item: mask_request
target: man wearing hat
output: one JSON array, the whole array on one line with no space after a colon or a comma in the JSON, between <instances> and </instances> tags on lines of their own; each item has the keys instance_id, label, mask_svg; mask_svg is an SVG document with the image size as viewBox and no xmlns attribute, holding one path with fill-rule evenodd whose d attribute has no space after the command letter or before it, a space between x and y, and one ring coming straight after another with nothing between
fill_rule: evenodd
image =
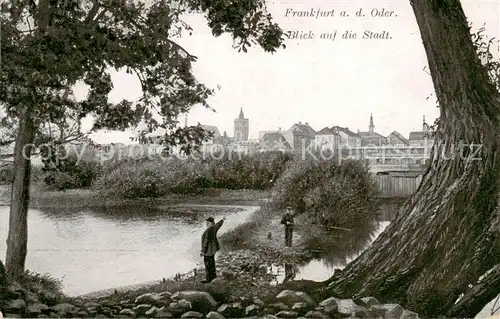
<instances>
[{"instance_id":1,"label":"man wearing hat","mask_svg":"<svg viewBox=\"0 0 500 319\"><path fill-rule=\"evenodd\" d=\"M281 221L282 222L280 223L285 225L285 245L289 247L293 246L292 245L292 240L294 221L294 215L290 206L288 206L286 212L283 216Z\"/></svg>"},{"instance_id":2,"label":"man wearing hat","mask_svg":"<svg viewBox=\"0 0 500 319\"><path fill-rule=\"evenodd\" d=\"M216 276L215 254L220 248L220 246L217 237L217 232L223 224L225 217L216 224L213 217L208 217L206 220L207 229L205 231L202 236L202 248L200 256L204 256L204 261L206 272L206 280L201 282L208 283L217 277Z\"/></svg>"}]
</instances>

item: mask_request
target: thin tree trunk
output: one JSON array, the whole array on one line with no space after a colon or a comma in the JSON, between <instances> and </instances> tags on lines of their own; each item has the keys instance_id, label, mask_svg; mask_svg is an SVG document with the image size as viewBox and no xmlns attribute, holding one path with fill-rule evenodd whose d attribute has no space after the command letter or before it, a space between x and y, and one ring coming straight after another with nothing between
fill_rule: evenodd
<instances>
[{"instance_id":1,"label":"thin tree trunk","mask_svg":"<svg viewBox=\"0 0 500 319\"><path fill-rule=\"evenodd\" d=\"M500 145L498 141L500 108L498 93L490 81L478 58L471 39L467 21L459 0L413 0L412 4L426 52L441 112L440 126L436 135L430 167L416 193L404 204L396 218L371 246L339 274L330 279L329 291L340 298L374 296L385 302L395 302L424 316L434 317L439 315L473 317L492 299L498 294L498 266L500 262L500 217L498 206L500 187ZM482 144L480 151L476 154L462 144ZM479 284L477 279L491 269L496 269ZM467 296L455 305L461 293Z\"/></svg>"},{"instance_id":2,"label":"thin tree trunk","mask_svg":"<svg viewBox=\"0 0 500 319\"><path fill-rule=\"evenodd\" d=\"M9 277L16 278L20 276L24 273L27 250L27 239L28 235L27 218L30 194L29 193L30 186L31 164L30 160L35 133L35 128L33 118L33 106L29 103L21 118L20 124L15 146L14 171L14 179L12 187L9 226L9 232L7 242L6 265L6 271Z\"/></svg>"}]
</instances>

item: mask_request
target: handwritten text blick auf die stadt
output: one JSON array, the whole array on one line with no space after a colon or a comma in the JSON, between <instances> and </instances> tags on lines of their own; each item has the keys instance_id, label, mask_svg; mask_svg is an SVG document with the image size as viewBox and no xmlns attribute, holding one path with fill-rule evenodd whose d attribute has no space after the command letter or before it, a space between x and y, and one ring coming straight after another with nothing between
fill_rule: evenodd
<instances>
[{"instance_id":1,"label":"handwritten text blick auf die stadt","mask_svg":"<svg viewBox=\"0 0 500 319\"><path fill-rule=\"evenodd\" d=\"M365 18L378 19L389 19L399 17L395 11L384 8L371 8L369 9L361 8L352 14L346 10L313 8L301 9L287 8L284 13L284 17L295 19L321 19L330 20L332 18L350 18L361 19ZM388 40L392 39L391 33L387 30L366 29L361 31L356 31L347 29L343 30L329 30L329 32L315 32L311 30L301 30L297 29L286 32L290 39L308 40L313 39L334 40L338 38L347 39L376 40Z\"/></svg>"}]
</instances>

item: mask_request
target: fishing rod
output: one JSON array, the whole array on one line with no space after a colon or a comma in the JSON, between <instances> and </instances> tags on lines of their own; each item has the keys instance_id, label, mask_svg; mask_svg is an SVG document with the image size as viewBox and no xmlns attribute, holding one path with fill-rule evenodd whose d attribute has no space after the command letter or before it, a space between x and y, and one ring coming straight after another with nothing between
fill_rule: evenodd
<instances>
[{"instance_id":1,"label":"fishing rod","mask_svg":"<svg viewBox=\"0 0 500 319\"><path fill-rule=\"evenodd\" d=\"M335 229L347 231L351 232L354 230L350 229L341 227L331 226L322 225L308 224L299 224L295 226L301 226L318 227L322 227L331 229Z\"/></svg>"}]
</instances>

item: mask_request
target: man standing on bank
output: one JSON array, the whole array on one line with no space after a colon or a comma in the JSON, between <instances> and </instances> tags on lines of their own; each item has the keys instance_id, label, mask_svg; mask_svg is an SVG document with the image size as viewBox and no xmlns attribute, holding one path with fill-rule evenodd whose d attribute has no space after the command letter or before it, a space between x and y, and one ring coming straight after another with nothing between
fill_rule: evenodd
<instances>
[{"instance_id":1,"label":"man standing on bank","mask_svg":"<svg viewBox=\"0 0 500 319\"><path fill-rule=\"evenodd\" d=\"M204 261L206 272L206 280L202 281L204 283L209 283L217 277L216 274L215 256L216 252L220 249L220 246L217 237L217 232L223 224L225 217L221 220L215 224L213 216L206 219L207 228L202 236L202 248L200 256L204 256Z\"/></svg>"},{"instance_id":2,"label":"man standing on bank","mask_svg":"<svg viewBox=\"0 0 500 319\"><path fill-rule=\"evenodd\" d=\"M285 225L285 245L289 247L293 246L292 245L292 240L294 221L294 215L290 206L288 206L286 212L283 217L280 223Z\"/></svg>"}]
</instances>

